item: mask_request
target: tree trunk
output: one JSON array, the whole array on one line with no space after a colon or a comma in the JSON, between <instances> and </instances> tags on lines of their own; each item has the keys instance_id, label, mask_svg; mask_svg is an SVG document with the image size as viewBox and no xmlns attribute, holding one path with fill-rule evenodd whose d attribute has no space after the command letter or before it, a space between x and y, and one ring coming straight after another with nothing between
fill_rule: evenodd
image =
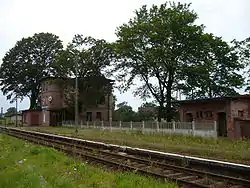
<instances>
[{"instance_id":1,"label":"tree trunk","mask_svg":"<svg viewBox=\"0 0 250 188\"><path fill-rule=\"evenodd\" d=\"M173 117L172 111L171 98L171 90L167 90L167 97L166 112L166 118L167 122L171 122L171 121Z\"/></svg>"},{"instance_id":2,"label":"tree trunk","mask_svg":"<svg viewBox=\"0 0 250 188\"><path fill-rule=\"evenodd\" d=\"M32 91L30 99L30 109L35 109L37 106L37 97L36 92Z\"/></svg>"},{"instance_id":3,"label":"tree trunk","mask_svg":"<svg viewBox=\"0 0 250 188\"><path fill-rule=\"evenodd\" d=\"M157 118L158 122L161 122L161 120L163 116L164 107L163 103L160 103L159 105L158 114Z\"/></svg>"},{"instance_id":4,"label":"tree trunk","mask_svg":"<svg viewBox=\"0 0 250 188\"><path fill-rule=\"evenodd\" d=\"M174 74L172 70L171 72L170 70L167 84L166 93L167 91L166 95L166 99L167 97L166 102L167 102L166 107L166 118L167 122L168 122L172 121L173 117L172 108L172 96L171 94L172 90L173 80Z\"/></svg>"}]
</instances>

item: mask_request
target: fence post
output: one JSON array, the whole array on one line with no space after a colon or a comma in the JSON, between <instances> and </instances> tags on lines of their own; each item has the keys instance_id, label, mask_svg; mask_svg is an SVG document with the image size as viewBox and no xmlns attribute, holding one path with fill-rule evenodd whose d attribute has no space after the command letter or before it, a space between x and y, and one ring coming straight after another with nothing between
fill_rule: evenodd
<instances>
[{"instance_id":1,"label":"fence post","mask_svg":"<svg viewBox=\"0 0 250 188\"><path fill-rule=\"evenodd\" d=\"M104 123L102 119L101 124L103 131L104 129Z\"/></svg>"},{"instance_id":2,"label":"fence post","mask_svg":"<svg viewBox=\"0 0 250 188\"><path fill-rule=\"evenodd\" d=\"M172 122L173 126L173 132L175 133L176 126L175 121Z\"/></svg>"},{"instance_id":3,"label":"fence post","mask_svg":"<svg viewBox=\"0 0 250 188\"><path fill-rule=\"evenodd\" d=\"M159 122L157 120L156 124L157 132L159 132Z\"/></svg>"},{"instance_id":4,"label":"fence post","mask_svg":"<svg viewBox=\"0 0 250 188\"><path fill-rule=\"evenodd\" d=\"M83 124L81 119L80 126L82 128L83 128Z\"/></svg>"},{"instance_id":5,"label":"fence post","mask_svg":"<svg viewBox=\"0 0 250 188\"><path fill-rule=\"evenodd\" d=\"M93 121L93 128L96 128L96 123L97 122Z\"/></svg>"},{"instance_id":6,"label":"fence post","mask_svg":"<svg viewBox=\"0 0 250 188\"><path fill-rule=\"evenodd\" d=\"M119 121L119 126L121 130L122 128L122 123L123 122Z\"/></svg>"},{"instance_id":7,"label":"fence post","mask_svg":"<svg viewBox=\"0 0 250 188\"><path fill-rule=\"evenodd\" d=\"M112 131L112 121L110 120L109 119L110 131Z\"/></svg>"},{"instance_id":8,"label":"fence post","mask_svg":"<svg viewBox=\"0 0 250 188\"><path fill-rule=\"evenodd\" d=\"M133 128L133 124L131 120L130 122L130 128L132 131Z\"/></svg>"},{"instance_id":9,"label":"fence post","mask_svg":"<svg viewBox=\"0 0 250 188\"><path fill-rule=\"evenodd\" d=\"M216 138L218 134L217 131L217 123L218 122L214 121L214 134Z\"/></svg>"},{"instance_id":10,"label":"fence post","mask_svg":"<svg viewBox=\"0 0 250 188\"><path fill-rule=\"evenodd\" d=\"M145 123L146 122L142 121L142 133L144 133Z\"/></svg>"},{"instance_id":11,"label":"fence post","mask_svg":"<svg viewBox=\"0 0 250 188\"><path fill-rule=\"evenodd\" d=\"M192 133L194 137L195 135L195 121L192 121Z\"/></svg>"},{"instance_id":12,"label":"fence post","mask_svg":"<svg viewBox=\"0 0 250 188\"><path fill-rule=\"evenodd\" d=\"M89 122L87 120L87 128L89 128Z\"/></svg>"}]
</instances>

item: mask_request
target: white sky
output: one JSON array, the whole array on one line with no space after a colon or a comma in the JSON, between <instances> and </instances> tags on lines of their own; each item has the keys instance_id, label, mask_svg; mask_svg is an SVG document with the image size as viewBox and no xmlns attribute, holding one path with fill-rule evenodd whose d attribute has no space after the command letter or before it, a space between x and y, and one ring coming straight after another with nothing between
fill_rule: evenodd
<instances>
[{"instance_id":1,"label":"white sky","mask_svg":"<svg viewBox=\"0 0 250 188\"><path fill-rule=\"evenodd\" d=\"M101 39L102 38L108 41L113 41L117 38L114 33L117 27L126 22L134 15L133 11L145 4L150 5L155 4L159 5L165 2L164 0L87 0L0 0L0 1L0 64L6 51L14 46L17 40L19 40L23 37L27 37L39 32L50 32L59 36L62 41L66 44L70 41L75 34L82 34L85 36L90 36ZM233 39L242 40L250 36L250 0L245 0L180 0L180 2L192 2L192 7L199 15L198 23L203 23L206 27L206 32L211 32L218 36L222 36L224 39L229 41ZM142 102L139 98L133 96L132 91L120 94L117 90L115 93L119 102L127 101L136 111ZM4 96L0 92L0 107L4 107L4 112L8 107L16 105L8 102ZM25 100L19 104L19 109L25 109L29 107L29 101Z\"/></svg>"}]
</instances>

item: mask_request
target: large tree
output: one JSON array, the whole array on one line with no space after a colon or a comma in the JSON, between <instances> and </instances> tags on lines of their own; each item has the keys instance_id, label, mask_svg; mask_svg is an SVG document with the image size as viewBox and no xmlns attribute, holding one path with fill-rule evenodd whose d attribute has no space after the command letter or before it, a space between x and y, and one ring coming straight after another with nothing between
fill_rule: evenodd
<instances>
[{"instance_id":1,"label":"large tree","mask_svg":"<svg viewBox=\"0 0 250 188\"><path fill-rule=\"evenodd\" d=\"M53 70L51 66L54 60L55 55L63 48L62 42L60 41L58 36L50 33L37 33L31 37L23 38L15 44L15 46L6 53L3 59L3 62L0 69L0 77L1 81L0 84L4 95L7 95L7 99L12 99L16 96L23 98L24 97L29 97L30 101L30 109L35 108L39 105L39 97L40 79L46 76L49 76L53 74Z\"/></svg>"},{"instance_id":2,"label":"large tree","mask_svg":"<svg viewBox=\"0 0 250 188\"><path fill-rule=\"evenodd\" d=\"M201 55L199 63L198 63L193 66L186 66L186 73L185 80L182 84L179 85L183 92L188 98L211 98L216 97L237 95L238 94L236 90L244 85L244 79L242 75L239 71L244 68L244 64L239 61L239 57L238 53L236 53L234 45L230 45L218 37L216 37L211 34L205 34L202 36L203 40L203 48L201 52L200 50Z\"/></svg>"},{"instance_id":3,"label":"large tree","mask_svg":"<svg viewBox=\"0 0 250 188\"><path fill-rule=\"evenodd\" d=\"M118 79L119 79L126 83L123 88L128 89L134 82L137 77L143 84L136 89L135 94L140 96L143 98L153 97L159 105L158 120L160 121L164 114L164 109L166 109L166 118L169 122L173 117L172 94L186 74L186 66L192 66L198 62L199 55L199 51L201 49L201 37L203 33L203 26L194 24L197 18L197 15L194 11L190 10L190 4L185 4L165 3L159 6L154 5L150 8L143 6L137 11L135 17L126 24L124 24L118 28L116 33L118 40L116 41L115 48L120 57L119 61L117 62L116 69L119 73Z\"/></svg>"}]
</instances>

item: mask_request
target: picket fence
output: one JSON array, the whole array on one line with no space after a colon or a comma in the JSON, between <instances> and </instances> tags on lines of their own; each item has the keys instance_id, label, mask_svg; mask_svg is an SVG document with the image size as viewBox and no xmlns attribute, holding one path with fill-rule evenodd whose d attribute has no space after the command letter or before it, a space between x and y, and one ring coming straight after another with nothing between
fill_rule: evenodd
<instances>
[{"instance_id":1,"label":"picket fence","mask_svg":"<svg viewBox=\"0 0 250 188\"><path fill-rule=\"evenodd\" d=\"M106 121L99 121L85 122L81 121L80 125L78 125L79 127L84 128L91 128L114 131L116 130L129 131L140 131L143 133L147 133L158 132L176 134L184 134L196 136L211 137L217 137L217 126L216 121L204 122L194 122L196 121L190 122L165 122L149 121L135 122L129 121L131 122L113 121L112 122ZM62 126L70 127L74 127L76 122L72 121L64 121L63 123L62 121Z\"/></svg>"}]
</instances>

